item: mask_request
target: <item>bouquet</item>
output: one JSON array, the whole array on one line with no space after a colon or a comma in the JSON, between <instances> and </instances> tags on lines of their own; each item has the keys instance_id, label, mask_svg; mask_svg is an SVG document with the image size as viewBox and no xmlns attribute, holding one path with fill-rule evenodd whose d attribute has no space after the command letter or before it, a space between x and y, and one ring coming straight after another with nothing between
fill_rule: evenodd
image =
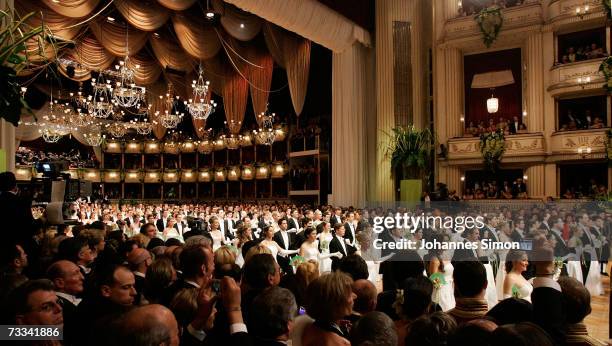
<instances>
[{"instance_id":1,"label":"bouquet","mask_svg":"<svg viewBox=\"0 0 612 346\"><path fill-rule=\"evenodd\" d=\"M307 262L306 261L304 257L297 255L290 259L290 265L296 267L303 263Z\"/></svg>"},{"instance_id":2,"label":"bouquet","mask_svg":"<svg viewBox=\"0 0 612 346\"><path fill-rule=\"evenodd\" d=\"M446 284L445 277L444 279L444 274L439 272L435 272L437 273L433 273L429 278L429 279L432 283L434 287L434 289L439 289L444 285Z\"/></svg>"}]
</instances>

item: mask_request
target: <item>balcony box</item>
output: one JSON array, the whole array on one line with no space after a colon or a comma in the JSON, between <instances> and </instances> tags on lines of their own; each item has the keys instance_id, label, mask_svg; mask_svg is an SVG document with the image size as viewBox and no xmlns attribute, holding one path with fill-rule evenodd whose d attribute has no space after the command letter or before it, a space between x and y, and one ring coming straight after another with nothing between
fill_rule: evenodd
<instances>
[{"instance_id":1,"label":"balcony box","mask_svg":"<svg viewBox=\"0 0 612 346\"><path fill-rule=\"evenodd\" d=\"M93 168L90 168L82 170L81 176L83 180L94 182L101 182L101 172L97 169Z\"/></svg>"},{"instance_id":2,"label":"balcony box","mask_svg":"<svg viewBox=\"0 0 612 346\"><path fill-rule=\"evenodd\" d=\"M226 181L226 172L224 168L216 168L214 174L214 181L217 182L221 182Z\"/></svg>"},{"instance_id":3,"label":"balcony box","mask_svg":"<svg viewBox=\"0 0 612 346\"><path fill-rule=\"evenodd\" d=\"M138 154L142 153L143 149L143 144L142 142L134 141L129 141L125 146L124 152L127 153L134 154Z\"/></svg>"},{"instance_id":4,"label":"balcony box","mask_svg":"<svg viewBox=\"0 0 612 346\"><path fill-rule=\"evenodd\" d=\"M77 168L70 168L69 170L63 171L60 173L68 174L70 175L70 179L79 179L79 173Z\"/></svg>"},{"instance_id":5,"label":"balcony box","mask_svg":"<svg viewBox=\"0 0 612 346\"><path fill-rule=\"evenodd\" d=\"M200 142L199 143L197 149L199 153L210 153L213 151L214 147L213 141L209 140L204 140Z\"/></svg>"},{"instance_id":6,"label":"balcony box","mask_svg":"<svg viewBox=\"0 0 612 346\"><path fill-rule=\"evenodd\" d=\"M161 153L162 145L162 144L156 141L147 141L144 145L144 152L147 154L157 154Z\"/></svg>"},{"instance_id":7,"label":"balcony box","mask_svg":"<svg viewBox=\"0 0 612 346\"><path fill-rule=\"evenodd\" d=\"M166 142L163 147L163 152L167 154L174 154L176 155L180 153L180 147L178 143L174 142Z\"/></svg>"},{"instance_id":8,"label":"balcony box","mask_svg":"<svg viewBox=\"0 0 612 346\"><path fill-rule=\"evenodd\" d=\"M176 183L179 181L180 173L176 170L165 170L163 174L163 182L166 183Z\"/></svg>"},{"instance_id":9,"label":"balcony box","mask_svg":"<svg viewBox=\"0 0 612 346\"><path fill-rule=\"evenodd\" d=\"M144 181L146 183L160 183L161 181L162 175L160 171L158 170L148 170L145 172Z\"/></svg>"},{"instance_id":10,"label":"balcony box","mask_svg":"<svg viewBox=\"0 0 612 346\"><path fill-rule=\"evenodd\" d=\"M129 183L141 183L143 179L143 172L139 170L126 170L125 173L124 178L124 182Z\"/></svg>"},{"instance_id":11,"label":"balcony box","mask_svg":"<svg viewBox=\"0 0 612 346\"><path fill-rule=\"evenodd\" d=\"M195 152L197 148L196 144L192 141L189 140L182 143L181 142L180 148L181 152L186 153L190 153Z\"/></svg>"},{"instance_id":12,"label":"balcony box","mask_svg":"<svg viewBox=\"0 0 612 346\"><path fill-rule=\"evenodd\" d=\"M271 171L271 177L274 178L282 178L288 171L288 167L282 162L276 162L272 164Z\"/></svg>"},{"instance_id":13,"label":"balcony box","mask_svg":"<svg viewBox=\"0 0 612 346\"><path fill-rule=\"evenodd\" d=\"M213 143L213 148L216 152L217 151L225 149L225 145L223 140L221 139L215 139Z\"/></svg>"},{"instance_id":14,"label":"balcony box","mask_svg":"<svg viewBox=\"0 0 612 346\"><path fill-rule=\"evenodd\" d=\"M15 176L18 181L30 181L32 178L33 174L33 170L31 166L17 166L15 170Z\"/></svg>"},{"instance_id":15,"label":"balcony box","mask_svg":"<svg viewBox=\"0 0 612 346\"><path fill-rule=\"evenodd\" d=\"M231 166L227 171L227 179L230 181L238 181L240 178L241 174L241 170L239 166Z\"/></svg>"},{"instance_id":16,"label":"balcony box","mask_svg":"<svg viewBox=\"0 0 612 346\"><path fill-rule=\"evenodd\" d=\"M200 169L198 176L198 181L201 182L211 182L212 180L212 175L210 169L206 168L202 168L204 169Z\"/></svg>"},{"instance_id":17,"label":"balcony box","mask_svg":"<svg viewBox=\"0 0 612 346\"><path fill-rule=\"evenodd\" d=\"M122 149L122 143L116 140L110 139L111 140L106 140L103 145L104 149L104 152L109 153L121 153Z\"/></svg>"},{"instance_id":18,"label":"balcony box","mask_svg":"<svg viewBox=\"0 0 612 346\"><path fill-rule=\"evenodd\" d=\"M256 179L265 179L269 178L270 174L270 170L269 165L265 164L261 164L256 167L255 175L256 173Z\"/></svg>"},{"instance_id":19,"label":"balcony box","mask_svg":"<svg viewBox=\"0 0 612 346\"><path fill-rule=\"evenodd\" d=\"M121 176L121 172L118 170L107 170L105 171L104 172L104 182L107 183L120 183L122 178Z\"/></svg>"},{"instance_id":20,"label":"balcony box","mask_svg":"<svg viewBox=\"0 0 612 346\"><path fill-rule=\"evenodd\" d=\"M606 132L609 129L606 128L602 129L595 129L571 131L563 131L555 132L551 136L552 161L573 160L587 158L606 158L606 144L608 140Z\"/></svg>"},{"instance_id":21,"label":"balcony box","mask_svg":"<svg viewBox=\"0 0 612 346\"><path fill-rule=\"evenodd\" d=\"M525 134L509 135L505 136L506 151L502 157L502 163L519 162L541 162L546 156L544 135L541 133L527 133ZM482 163L482 156L480 152L480 139L477 137L461 137L448 139L448 155L447 157L449 164L477 164Z\"/></svg>"},{"instance_id":22,"label":"balcony box","mask_svg":"<svg viewBox=\"0 0 612 346\"><path fill-rule=\"evenodd\" d=\"M547 90L551 93L552 96L557 96L565 94L580 92L584 90L593 89L601 90L605 81L603 74L599 71L599 67L604 58L600 58L564 64L557 65L551 68L549 77L550 83Z\"/></svg>"},{"instance_id":23,"label":"balcony box","mask_svg":"<svg viewBox=\"0 0 612 346\"><path fill-rule=\"evenodd\" d=\"M188 182L186 183L196 182L197 180L197 174L195 173L191 170L182 170L181 173L181 182Z\"/></svg>"},{"instance_id":24,"label":"balcony box","mask_svg":"<svg viewBox=\"0 0 612 346\"><path fill-rule=\"evenodd\" d=\"M242 180L253 180L254 176L255 168L251 165L245 165L244 167L243 165L241 176Z\"/></svg>"}]
</instances>

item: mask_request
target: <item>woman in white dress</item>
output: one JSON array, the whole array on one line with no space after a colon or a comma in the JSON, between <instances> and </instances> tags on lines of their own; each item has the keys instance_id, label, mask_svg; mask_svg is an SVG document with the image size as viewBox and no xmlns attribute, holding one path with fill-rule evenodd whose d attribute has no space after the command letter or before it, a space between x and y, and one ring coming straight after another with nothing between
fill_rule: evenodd
<instances>
[{"instance_id":1,"label":"woman in white dress","mask_svg":"<svg viewBox=\"0 0 612 346\"><path fill-rule=\"evenodd\" d=\"M499 264L495 281L496 282L497 294L499 300L502 300L504 296L504 284L506 273L505 267L506 257L509 250L498 250L496 251L499 256ZM498 224L500 229L499 236L499 241L506 243L511 243L512 241L511 235L513 230L513 224L511 220L507 222L502 222Z\"/></svg>"},{"instance_id":2,"label":"woman in white dress","mask_svg":"<svg viewBox=\"0 0 612 346\"><path fill-rule=\"evenodd\" d=\"M299 252L299 250L286 250L281 247L277 242L273 240L274 233L275 233L273 225L268 225L263 229L264 240L262 240L260 244L268 248L271 252L271 253L275 260L277 255L285 256L295 254Z\"/></svg>"},{"instance_id":3,"label":"woman in white dress","mask_svg":"<svg viewBox=\"0 0 612 346\"><path fill-rule=\"evenodd\" d=\"M320 252L324 255L329 254L329 245L333 237L333 236L330 230L330 224L322 220L317 227L317 232L319 232L317 237L319 241L319 246ZM320 272L322 273L331 271L331 266L332 262L331 259L327 258L321 260L320 267Z\"/></svg>"},{"instance_id":4,"label":"woman in white dress","mask_svg":"<svg viewBox=\"0 0 612 346\"><path fill-rule=\"evenodd\" d=\"M178 239L182 242L184 242L183 237L181 236L176 228L174 228L176 221L174 218L169 218L166 227L162 233L162 237L161 237L165 242L169 239L174 238Z\"/></svg>"},{"instance_id":5,"label":"woman in white dress","mask_svg":"<svg viewBox=\"0 0 612 346\"><path fill-rule=\"evenodd\" d=\"M514 297L526 300L531 302L531 298L530 296L533 290L533 287L521 274L526 271L529 263L527 254L521 250L510 250L506 256L506 274L504 282L504 299Z\"/></svg>"},{"instance_id":6,"label":"woman in white dress","mask_svg":"<svg viewBox=\"0 0 612 346\"><path fill-rule=\"evenodd\" d=\"M574 278L580 282L584 282L584 278L582 270L581 262L580 260L582 256L583 248L581 238L583 234L582 229L574 225L570 226L570 238L567 242L567 246L574 255L572 258L568 259L567 268L568 276Z\"/></svg>"},{"instance_id":7,"label":"woman in white dress","mask_svg":"<svg viewBox=\"0 0 612 346\"><path fill-rule=\"evenodd\" d=\"M439 287L434 286L434 290L432 294L432 301L438 304L445 312L454 308L455 306L453 275L453 266L448 259L449 258L445 251L440 249L431 249L424 257L428 277L430 277L436 273L441 273L444 279L444 283L440 283ZM450 241L450 237L446 234L439 234L434 236L435 240L441 243L447 243Z\"/></svg>"},{"instance_id":8,"label":"woman in white dress","mask_svg":"<svg viewBox=\"0 0 612 346\"><path fill-rule=\"evenodd\" d=\"M319 271L321 271L321 263L324 259L328 259L331 257L342 258L342 254L339 252L323 254L319 252L316 229L312 228L307 228L304 232L305 241L300 247L299 251L299 255L305 259L305 261L314 260L319 264Z\"/></svg>"},{"instance_id":9,"label":"woman in white dress","mask_svg":"<svg viewBox=\"0 0 612 346\"><path fill-rule=\"evenodd\" d=\"M209 233L213 241L213 252L220 248L223 244L224 238L224 236L220 229L220 224L219 220L216 216L212 216L209 221Z\"/></svg>"},{"instance_id":10,"label":"woman in white dress","mask_svg":"<svg viewBox=\"0 0 612 346\"><path fill-rule=\"evenodd\" d=\"M252 230L248 224L242 223L238 228L236 232L236 237L233 241L234 246L238 249L238 256L236 259L236 264L241 267L244 265L244 259L242 255L242 246L247 242L252 240Z\"/></svg>"}]
</instances>

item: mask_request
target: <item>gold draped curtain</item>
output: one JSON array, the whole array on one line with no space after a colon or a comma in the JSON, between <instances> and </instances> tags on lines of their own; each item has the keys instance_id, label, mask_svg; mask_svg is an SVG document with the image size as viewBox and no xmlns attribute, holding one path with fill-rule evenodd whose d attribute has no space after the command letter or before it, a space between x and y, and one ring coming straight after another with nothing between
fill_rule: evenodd
<instances>
[{"instance_id":1,"label":"gold draped curtain","mask_svg":"<svg viewBox=\"0 0 612 346\"><path fill-rule=\"evenodd\" d=\"M152 84L158 80L160 75L162 71L160 66L156 60L145 50L141 50L139 53L130 57L128 66L134 70L134 78L137 84L148 85ZM137 64L140 67L136 68Z\"/></svg>"},{"instance_id":2,"label":"gold draped curtain","mask_svg":"<svg viewBox=\"0 0 612 346\"><path fill-rule=\"evenodd\" d=\"M253 109L255 117L261 127L260 118L256 116L266 111L270 91L272 80L274 62L272 57L268 52L253 45L250 45L246 51L246 58L253 64L247 64L247 77L250 83L250 92Z\"/></svg>"},{"instance_id":3,"label":"gold draped curtain","mask_svg":"<svg viewBox=\"0 0 612 346\"><path fill-rule=\"evenodd\" d=\"M264 24L264 35L267 47L275 61L286 69L290 92L293 106L298 117L302 112L307 90L310 64L310 58L311 42L299 36L270 23Z\"/></svg>"},{"instance_id":4,"label":"gold draped curtain","mask_svg":"<svg viewBox=\"0 0 612 346\"><path fill-rule=\"evenodd\" d=\"M169 9L176 11L180 11L185 10L192 6L196 1L197 0L158 0L159 3L163 6Z\"/></svg>"},{"instance_id":5,"label":"gold draped curtain","mask_svg":"<svg viewBox=\"0 0 612 346\"><path fill-rule=\"evenodd\" d=\"M243 11L232 5L219 0L213 0L212 2L214 10L223 13L220 20L222 27L233 37L242 41L250 41L260 32L262 25L262 20L258 17L247 12Z\"/></svg>"},{"instance_id":6,"label":"gold draped curtain","mask_svg":"<svg viewBox=\"0 0 612 346\"><path fill-rule=\"evenodd\" d=\"M150 111L149 118L152 123L152 131L155 137L159 140L163 139L166 132L166 128L162 126L162 125L159 119L159 113L162 113L164 110L164 96L167 90L165 84L161 82L158 82L148 87L147 100L148 103L151 107ZM162 98L158 97L162 95Z\"/></svg>"},{"instance_id":7,"label":"gold draped curtain","mask_svg":"<svg viewBox=\"0 0 612 346\"><path fill-rule=\"evenodd\" d=\"M230 69L226 75L223 91L223 103L228 127L231 133L236 135L240 133L241 124L244 118L245 114L248 95L248 83L239 73L232 69Z\"/></svg>"},{"instance_id":8,"label":"gold draped curtain","mask_svg":"<svg viewBox=\"0 0 612 346\"><path fill-rule=\"evenodd\" d=\"M53 11L49 11L44 7L32 2L24 1L15 1L15 10L21 18L22 17L32 12L36 12L36 14L29 18L27 22L31 27L37 27L44 23L47 29L49 29L54 36L64 40L71 40L79 33L80 29L79 27L70 27L76 24L81 20L78 19L67 17Z\"/></svg>"},{"instance_id":9,"label":"gold draped curtain","mask_svg":"<svg viewBox=\"0 0 612 346\"><path fill-rule=\"evenodd\" d=\"M42 3L55 12L64 16L74 18L81 18L86 16L90 14L97 6L100 1L98 0L63 0L59 1L55 0L41 0ZM25 1L23 0L17 0L16 2Z\"/></svg>"},{"instance_id":10,"label":"gold draped curtain","mask_svg":"<svg viewBox=\"0 0 612 346\"><path fill-rule=\"evenodd\" d=\"M193 67L193 61L184 51L181 47L177 46L172 38L169 37L169 34L160 34L159 37L153 36L150 37L149 41L158 61L163 68L169 67L174 70L186 72L190 71Z\"/></svg>"},{"instance_id":11,"label":"gold draped curtain","mask_svg":"<svg viewBox=\"0 0 612 346\"><path fill-rule=\"evenodd\" d=\"M148 33L134 28L128 30L120 25L103 20L95 20L90 22L89 26L91 31L98 40L104 47L108 51L116 56L125 57L128 53L131 55L135 54L143 48L147 41ZM126 47L126 30L128 39L127 50Z\"/></svg>"},{"instance_id":12,"label":"gold draped curtain","mask_svg":"<svg viewBox=\"0 0 612 346\"><path fill-rule=\"evenodd\" d=\"M128 22L133 26L144 31L153 31L159 28L166 23L170 15L170 12L156 1L152 0L114 0L115 7Z\"/></svg>"},{"instance_id":13,"label":"gold draped curtain","mask_svg":"<svg viewBox=\"0 0 612 346\"><path fill-rule=\"evenodd\" d=\"M213 27L209 25L203 24L201 18L197 19L190 16L184 13L176 13L172 18L173 26L179 42L182 47L188 54L197 59L209 59L216 56L222 46Z\"/></svg>"},{"instance_id":14,"label":"gold draped curtain","mask_svg":"<svg viewBox=\"0 0 612 346\"><path fill-rule=\"evenodd\" d=\"M69 50L64 57L77 62L80 66L75 66L75 75L71 79L78 81L83 81L91 79L91 71L94 70L98 71L107 69L113 64L115 57L107 51L104 48L96 38L92 36L87 36L80 40L74 49ZM59 70L64 76L68 77L65 65L59 63Z\"/></svg>"}]
</instances>

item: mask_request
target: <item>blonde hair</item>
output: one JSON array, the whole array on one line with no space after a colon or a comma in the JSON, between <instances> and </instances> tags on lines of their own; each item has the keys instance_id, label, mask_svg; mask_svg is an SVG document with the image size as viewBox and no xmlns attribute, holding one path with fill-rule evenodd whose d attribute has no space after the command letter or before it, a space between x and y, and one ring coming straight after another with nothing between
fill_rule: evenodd
<instances>
[{"instance_id":1,"label":"blonde hair","mask_svg":"<svg viewBox=\"0 0 612 346\"><path fill-rule=\"evenodd\" d=\"M135 241L138 245L138 247L142 248L146 248L150 240L148 237L141 233L138 233L131 237L130 239Z\"/></svg>"},{"instance_id":2,"label":"blonde hair","mask_svg":"<svg viewBox=\"0 0 612 346\"><path fill-rule=\"evenodd\" d=\"M344 316L349 305L348 297L353 294L352 289L353 280L346 274L338 271L323 275L313 281L308 287L306 293L306 308L308 315L317 320L325 322L334 322Z\"/></svg>"},{"instance_id":3,"label":"blonde hair","mask_svg":"<svg viewBox=\"0 0 612 346\"><path fill-rule=\"evenodd\" d=\"M272 254L269 248L261 244L257 244L259 245L253 247L249 249L245 257L244 262L248 262L249 259L255 255L260 254Z\"/></svg>"},{"instance_id":4,"label":"blonde hair","mask_svg":"<svg viewBox=\"0 0 612 346\"><path fill-rule=\"evenodd\" d=\"M214 261L215 267L219 267L228 264L234 264L236 260L236 256L229 246L223 246L221 247L215 251L214 256Z\"/></svg>"},{"instance_id":5,"label":"blonde hair","mask_svg":"<svg viewBox=\"0 0 612 346\"><path fill-rule=\"evenodd\" d=\"M314 260L310 260L307 262L305 262L298 265L295 275L299 285L305 288L313 281L319 277L319 263Z\"/></svg>"}]
</instances>

